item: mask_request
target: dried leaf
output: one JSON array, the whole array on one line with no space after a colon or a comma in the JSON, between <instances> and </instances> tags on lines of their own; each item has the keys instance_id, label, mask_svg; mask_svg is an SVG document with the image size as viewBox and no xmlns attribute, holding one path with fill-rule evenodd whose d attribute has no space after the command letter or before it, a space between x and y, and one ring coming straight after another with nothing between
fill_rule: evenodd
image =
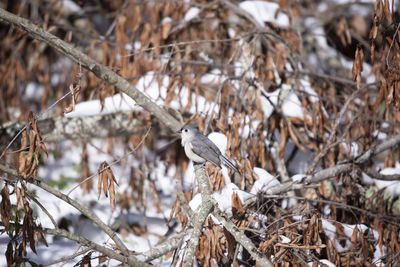
<instances>
[{"instance_id":1,"label":"dried leaf","mask_svg":"<svg viewBox=\"0 0 400 267\"><path fill-rule=\"evenodd\" d=\"M32 209L28 209L30 210L26 211L24 216L23 223L23 238L24 242L28 241L31 249L35 254L37 254L35 245L35 241L34 237L35 231L34 232L35 223L33 222Z\"/></svg>"},{"instance_id":2,"label":"dried leaf","mask_svg":"<svg viewBox=\"0 0 400 267\"><path fill-rule=\"evenodd\" d=\"M13 266L14 262L15 263L13 255L13 248L12 241L11 239L8 243L6 252L5 253L7 264L7 266Z\"/></svg>"},{"instance_id":3,"label":"dried leaf","mask_svg":"<svg viewBox=\"0 0 400 267\"><path fill-rule=\"evenodd\" d=\"M11 203L9 197L9 191L8 186L6 183L1 191L1 197L2 197L0 205L0 213L2 222L4 226L7 231L9 230L10 223L9 223L11 218L12 220L12 212Z\"/></svg>"},{"instance_id":4,"label":"dried leaf","mask_svg":"<svg viewBox=\"0 0 400 267\"><path fill-rule=\"evenodd\" d=\"M180 206L179 204L179 200L175 200L171 209L170 215L167 221L167 223L169 223L173 217L173 214L176 213L174 212L178 210L178 206Z\"/></svg>"},{"instance_id":5,"label":"dried leaf","mask_svg":"<svg viewBox=\"0 0 400 267\"><path fill-rule=\"evenodd\" d=\"M237 193L233 193L232 196L232 209L233 217L236 219L243 219L243 218L246 213L243 207L240 199Z\"/></svg>"},{"instance_id":6,"label":"dried leaf","mask_svg":"<svg viewBox=\"0 0 400 267\"><path fill-rule=\"evenodd\" d=\"M357 226L355 226L353 230L353 231L350 241L354 244L358 243L357 242L357 238L359 231Z\"/></svg>"},{"instance_id":7,"label":"dried leaf","mask_svg":"<svg viewBox=\"0 0 400 267\"><path fill-rule=\"evenodd\" d=\"M18 210L17 214L18 216L18 212L22 210L23 206L21 200L21 191L19 187L18 187L16 183L14 186L14 189L16 193L17 207L17 212Z\"/></svg>"},{"instance_id":8,"label":"dried leaf","mask_svg":"<svg viewBox=\"0 0 400 267\"><path fill-rule=\"evenodd\" d=\"M294 126L292 124L289 119L288 122L288 126L289 134L292 140L296 145L298 148L304 152L308 151L307 150L299 141L297 136L292 127Z\"/></svg>"},{"instance_id":9,"label":"dried leaf","mask_svg":"<svg viewBox=\"0 0 400 267\"><path fill-rule=\"evenodd\" d=\"M384 0L383 9L383 11L388 22L390 25L392 22L392 18L390 10L390 5L388 0Z\"/></svg>"},{"instance_id":10,"label":"dried leaf","mask_svg":"<svg viewBox=\"0 0 400 267\"><path fill-rule=\"evenodd\" d=\"M168 36L169 32L172 27L172 25L171 21L169 21L165 23L162 26L162 39L164 39L164 40L168 38Z\"/></svg>"},{"instance_id":11,"label":"dried leaf","mask_svg":"<svg viewBox=\"0 0 400 267\"><path fill-rule=\"evenodd\" d=\"M19 173L24 177L25 173L26 165L27 158L26 160L26 154L25 150L27 149L27 145L28 141L27 137L27 133L25 130L22 134L21 142L21 146L20 148L21 152L19 153L18 168Z\"/></svg>"},{"instance_id":12,"label":"dried leaf","mask_svg":"<svg viewBox=\"0 0 400 267\"><path fill-rule=\"evenodd\" d=\"M115 206L115 201L116 203L115 196L115 191L114 182L115 178L114 178L112 173L110 169L110 172L112 176L112 177L109 178L111 179L108 179L110 183L109 193L110 195L110 204L113 212L114 212Z\"/></svg>"},{"instance_id":13,"label":"dried leaf","mask_svg":"<svg viewBox=\"0 0 400 267\"><path fill-rule=\"evenodd\" d=\"M75 86L75 88L73 84L70 84L69 88L71 95L71 102L69 106L64 109L64 113L67 113L65 114L72 112L75 108L75 106L77 102L78 96L79 96L81 87L79 86Z\"/></svg>"},{"instance_id":14,"label":"dried leaf","mask_svg":"<svg viewBox=\"0 0 400 267\"><path fill-rule=\"evenodd\" d=\"M108 179L108 169L106 169L104 164L106 163L104 161L102 165L103 169L102 171L103 173L103 180L102 178L103 184L103 192L106 197L108 197L109 182Z\"/></svg>"},{"instance_id":15,"label":"dried leaf","mask_svg":"<svg viewBox=\"0 0 400 267\"><path fill-rule=\"evenodd\" d=\"M288 137L288 130L286 124L285 124L282 119L280 122L280 127L281 141L279 149L278 156L281 158L283 158L284 152L286 145Z\"/></svg>"},{"instance_id":16,"label":"dried leaf","mask_svg":"<svg viewBox=\"0 0 400 267\"><path fill-rule=\"evenodd\" d=\"M92 252L90 252L84 256L81 261L79 266L82 267L91 267L91 256Z\"/></svg>"},{"instance_id":17,"label":"dried leaf","mask_svg":"<svg viewBox=\"0 0 400 267\"><path fill-rule=\"evenodd\" d=\"M48 152L46 147L42 140L44 140L43 139L37 125L37 121L34 117L32 113L33 112L30 112L29 119L30 122L33 130L35 134L37 145L40 146L41 150L41 151L38 148L38 154L42 151L46 153L47 156L48 154Z\"/></svg>"},{"instance_id":18,"label":"dried leaf","mask_svg":"<svg viewBox=\"0 0 400 267\"><path fill-rule=\"evenodd\" d=\"M105 255L102 255L100 256L98 261L99 265L102 263L106 262L108 259L109 258Z\"/></svg>"}]
</instances>

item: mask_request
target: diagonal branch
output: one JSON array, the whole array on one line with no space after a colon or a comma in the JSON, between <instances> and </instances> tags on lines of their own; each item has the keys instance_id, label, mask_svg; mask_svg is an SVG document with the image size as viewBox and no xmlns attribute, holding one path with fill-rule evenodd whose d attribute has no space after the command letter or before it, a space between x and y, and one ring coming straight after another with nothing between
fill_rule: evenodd
<instances>
[{"instance_id":1,"label":"diagonal branch","mask_svg":"<svg viewBox=\"0 0 400 267\"><path fill-rule=\"evenodd\" d=\"M60 258L56 260L43 264L39 265L42 267L44 267L54 265L58 263L65 262L74 259L79 256L88 252L93 249L90 247L88 247L84 249L79 251L81 244L76 251L76 252L69 256Z\"/></svg>"},{"instance_id":2,"label":"diagonal branch","mask_svg":"<svg viewBox=\"0 0 400 267\"><path fill-rule=\"evenodd\" d=\"M178 234L162 243L157 245L146 252L139 254L144 256L144 260L145 262L149 262L162 256L169 252L178 248L182 245L183 242L186 235L191 235L191 234L193 230L188 228L183 231L184 232Z\"/></svg>"},{"instance_id":3,"label":"diagonal branch","mask_svg":"<svg viewBox=\"0 0 400 267\"><path fill-rule=\"evenodd\" d=\"M232 235L238 243L242 245L257 262L258 265L262 267L270 267L274 266L257 248L249 238L242 232L241 232L235 224L227 218L225 214L217 207L215 207L215 210L213 214L224 226Z\"/></svg>"},{"instance_id":4,"label":"diagonal branch","mask_svg":"<svg viewBox=\"0 0 400 267\"><path fill-rule=\"evenodd\" d=\"M141 92L131 85L128 81L109 69L109 68L102 65L70 44L47 32L43 29L32 23L28 20L15 15L0 8L0 22L16 25L24 30L32 37L47 44L76 63L94 73L97 77L113 86L126 94L136 101L137 104L142 107L159 120L163 124L173 131L177 131L181 126L179 122L167 112L156 104Z\"/></svg>"},{"instance_id":5,"label":"diagonal branch","mask_svg":"<svg viewBox=\"0 0 400 267\"><path fill-rule=\"evenodd\" d=\"M43 182L41 179L35 179L31 178L26 181L37 186L57 197L74 207L78 210L84 215L88 217L91 221L100 227L115 243L121 250L124 255L129 255L129 250L121 240L112 229L108 226L93 213L85 207L78 202ZM19 177L18 173L16 170L0 164L0 170L9 174L16 177Z\"/></svg>"}]
</instances>

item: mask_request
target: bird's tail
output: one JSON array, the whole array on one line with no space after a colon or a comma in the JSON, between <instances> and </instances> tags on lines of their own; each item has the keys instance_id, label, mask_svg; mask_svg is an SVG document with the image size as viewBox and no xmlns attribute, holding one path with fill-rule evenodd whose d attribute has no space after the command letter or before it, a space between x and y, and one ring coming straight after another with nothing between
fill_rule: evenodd
<instances>
[{"instance_id":1,"label":"bird's tail","mask_svg":"<svg viewBox=\"0 0 400 267\"><path fill-rule=\"evenodd\" d=\"M230 162L225 156L221 155L220 156L220 157L222 164L229 168L230 168L234 171L240 174L239 170L233 165L234 164Z\"/></svg>"}]
</instances>

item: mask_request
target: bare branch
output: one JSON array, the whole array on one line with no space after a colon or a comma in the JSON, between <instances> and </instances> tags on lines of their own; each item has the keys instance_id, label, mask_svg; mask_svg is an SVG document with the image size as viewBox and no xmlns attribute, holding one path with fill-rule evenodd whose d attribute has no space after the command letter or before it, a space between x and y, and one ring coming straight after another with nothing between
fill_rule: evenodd
<instances>
[{"instance_id":1,"label":"bare branch","mask_svg":"<svg viewBox=\"0 0 400 267\"><path fill-rule=\"evenodd\" d=\"M363 172L365 173L372 178L380 180L391 181L399 181L400 179L400 174L396 174L388 175L382 174L376 171L371 168L363 168Z\"/></svg>"},{"instance_id":2,"label":"bare branch","mask_svg":"<svg viewBox=\"0 0 400 267\"><path fill-rule=\"evenodd\" d=\"M132 256L124 256L110 249L100 245L85 238L77 236L62 229L50 229L44 228L46 229L37 228L37 230L46 234L49 234L64 237L71 240L75 241L82 245L102 253L108 257L115 259L123 263L127 263L131 266L146 266L150 267L151 265L145 263L138 260Z\"/></svg>"},{"instance_id":3,"label":"bare branch","mask_svg":"<svg viewBox=\"0 0 400 267\"><path fill-rule=\"evenodd\" d=\"M226 218L224 213L217 207L216 206L213 214L224 226L232 235L238 243L240 243L249 253L257 262L258 265L264 267L270 267L274 265L262 254L248 237L242 232L238 229L238 227L227 218Z\"/></svg>"},{"instance_id":4,"label":"bare branch","mask_svg":"<svg viewBox=\"0 0 400 267\"><path fill-rule=\"evenodd\" d=\"M176 249L180 247L182 244L186 235L191 235L193 230L188 228L183 231L184 232L178 234L162 243L152 248L148 251L140 254L144 256L144 261L147 262L151 261L160 257L171 251Z\"/></svg>"},{"instance_id":5,"label":"bare branch","mask_svg":"<svg viewBox=\"0 0 400 267\"><path fill-rule=\"evenodd\" d=\"M145 129L143 129L142 124L130 116L130 112L122 112L118 113L115 113L103 115L89 116L70 118L64 117L56 117L38 120L38 126L45 142L57 142L65 140L73 140L78 139L83 140L87 140L91 138L104 138L120 136L137 135L141 135L145 133ZM0 128L1 142L8 141L18 134L19 130L23 128L28 122L17 122L8 125L4 125Z\"/></svg>"},{"instance_id":6,"label":"bare branch","mask_svg":"<svg viewBox=\"0 0 400 267\"><path fill-rule=\"evenodd\" d=\"M48 217L52 223L57 230L58 226L56 222L53 217L48 211L36 198L29 190L25 190L26 193L32 201L36 203L39 207ZM22 183L25 189L26 189L26 187L25 183Z\"/></svg>"},{"instance_id":7,"label":"bare branch","mask_svg":"<svg viewBox=\"0 0 400 267\"><path fill-rule=\"evenodd\" d=\"M366 151L362 154L359 156L355 158L355 163L359 164L363 163L370 159L374 156L386 150L391 149L399 145L400 141L400 135L397 135L377 145Z\"/></svg>"},{"instance_id":8,"label":"bare branch","mask_svg":"<svg viewBox=\"0 0 400 267\"><path fill-rule=\"evenodd\" d=\"M198 183L201 194L202 199L202 203L200 209L192 219L193 229L191 237L189 240L188 248L183 262L183 266L188 267L193 266L193 261L195 253L202 231L203 226L206 219L210 213L213 207L213 201L212 197L208 178L206 172L205 166L199 166L198 164L196 172L195 170L196 179Z\"/></svg>"},{"instance_id":9,"label":"bare branch","mask_svg":"<svg viewBox=\"0 0 400 267\"><path fill-rule=\"evenodd\" d=\"M84 249L79 251L79 248L82 246L79 246L76 252L69 256L60 258L51 262L45 264L41 264L42 267L49 266L62 262L65 262L73 259L83 254L84 254L93 249L94 248L88 247Z\"/></svg>"}]
</instances>

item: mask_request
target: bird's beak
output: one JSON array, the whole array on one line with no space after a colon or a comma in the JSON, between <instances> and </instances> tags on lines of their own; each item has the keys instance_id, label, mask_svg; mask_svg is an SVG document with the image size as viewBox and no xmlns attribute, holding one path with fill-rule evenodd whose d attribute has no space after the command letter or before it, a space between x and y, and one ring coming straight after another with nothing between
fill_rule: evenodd
<instances>
[{"instance_id":1,"label":"bird's beak","mask_svg":"<svg viewBox=\"0 0 400 267\"><path fill-rule=\"evenodd\" d=\"M176 132L176 133L181 134L182 133L182 129L181 129L177 131Z\"/></svg>"}]
</instances>

